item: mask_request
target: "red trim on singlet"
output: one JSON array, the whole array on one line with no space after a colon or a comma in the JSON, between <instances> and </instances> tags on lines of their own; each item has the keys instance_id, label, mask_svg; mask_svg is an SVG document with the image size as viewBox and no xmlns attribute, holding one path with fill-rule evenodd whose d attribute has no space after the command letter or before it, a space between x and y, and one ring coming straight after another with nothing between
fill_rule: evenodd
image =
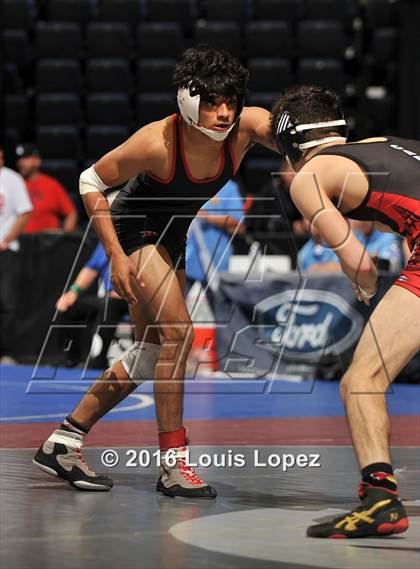
<instances>
[{"instance_id":1,"label":"red trim on singlet","mask_svg":"<svg viewBox=\"0 0 420 569\"><path fill-rule=\"evenodd\" d=\"M400 232L405 235L410 237L416 239L420 230L420 226L417 222L410 225L410 221L401 213L396 209L399 207L405 210L418 216L420 215L420 201L414 198L397 194L378 192L372 191L368 201L365 203L365 207L372 208L384 214L396 223Z\"/></svg>"},{"instance_id":2,"label":"red trim on singlet","mask_svg":"<svg viewBox=\"0 0 420 569\"><path fill-rule=\"evenodd\" d=\"M151 178L163 184L169 184L173 179L175 174L176 166L176 158L177 136L176 130L177 128L177 114L174 114L170 116L173 118L173 141L172 162L171 167L169 175L166 179L163 179L150 173L151 172L145 171L144 173Z\"/></svg>"},{"instance_id":3,"label":"red trim on singlet","mask_svg":"<svg viewBox=\"0 0 420 569\"><path fill-rule=\"evenodd\" d=\"M180 143L180 149L182 161L184 168L186 174L189 180L195 183L207 183L215 180L219 178L224 169L225 163L225 144L222 145L221 152L221 161L219 169L215 176L209 178L201 179L197 179L193 177L189 170L186 158L184 155L184 148L182 126L182 120L181 115L179 118L180 122L179 129L180 137L179 135Z\"/></svg>"},{"instance_id":4,"label":"red trim on singlet","mask_svg":"<svg viewBox=\"0 0 420 569\"><path fill-rule=\"evenodd\" d=\"M233 150L231 139L228 138L227 141L227 146L231 157L233 168L233 175L235 175L239 167L235 154Z\"/></svg>"}]
</instances>

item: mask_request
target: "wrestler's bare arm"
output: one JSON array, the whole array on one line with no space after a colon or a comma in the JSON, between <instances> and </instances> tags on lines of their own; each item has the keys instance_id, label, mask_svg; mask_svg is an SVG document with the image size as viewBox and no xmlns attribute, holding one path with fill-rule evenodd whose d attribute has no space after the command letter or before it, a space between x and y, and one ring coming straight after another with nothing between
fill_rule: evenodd
<instances>
[{"instance_id":1,"label":"wrestler's bare arm","mask_svg":"<svg viewBox=\"0 0 420 569\"><path fill-rule=\"evenodd\" d=\"M292 182L290 193L295 205L306 219L317 228L325 242L332 248L339 258L343 271L355 283L367 290L372 291L376 290L377 272L374 264L363 246L353 233L349 223L331 201L336 192L336 181L329 173L328 157L320 157L316 160L311 161L301 169Z\"/></svg>"},{"instance_id":2,"label":"wrestler's bare arm","mask_svg":"<svg viewBox=\"0 0 420 569\"><path fill-rule=\"evenodd\" d=\"M239 128L239 134L246 143L246 149L256 142L278 153L279 151L272 136L271 116L270 112L265 109L258 107L245 107L242 113Z\"/></svg>"},{"instance_id":3,"label":"wrestler's bare arm","mask_svg":"<svg viewBox=\"0 0 420 569\"><path fill-rule=\"evenodd\" d=\"M165 159L165 144L164 137L165 121L160 121L146 126L139 130L125 142L102 157L94 166L94 170L104 184L109 187L120 185L136 175L142 171L154 171ZM95 191L82 194L84 204L111 263L111 277L114 288L121 297L133 304L137 300L130 285L129 275L136 276L136 268L130 264L121 247L111 218L109 205L105 196L100 192Z\"/></svg>"}]
</instances>

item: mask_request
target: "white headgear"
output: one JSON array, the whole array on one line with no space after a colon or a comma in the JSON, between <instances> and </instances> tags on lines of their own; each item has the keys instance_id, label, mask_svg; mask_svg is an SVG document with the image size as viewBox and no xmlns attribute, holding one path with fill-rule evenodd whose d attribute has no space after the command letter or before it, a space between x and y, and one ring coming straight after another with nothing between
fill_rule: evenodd
<instances>
[{"instance_id":1,"label":"white headgear","mask_svg":"<svg viewBox=\"0 0 420 569\"><path fill-rule=\"evenodd\" d=\"M177 100L180 112L185 122L203 133L215 141L224 141L235 126L242 110L243 106L243 97L240 102L238 96L238 108L235 122L225 132L218 132L202 127L198 126L199 118L200 94L191 95L191 82L188 87L179 89L177 95Z\"/></svg>"}]
</instances>

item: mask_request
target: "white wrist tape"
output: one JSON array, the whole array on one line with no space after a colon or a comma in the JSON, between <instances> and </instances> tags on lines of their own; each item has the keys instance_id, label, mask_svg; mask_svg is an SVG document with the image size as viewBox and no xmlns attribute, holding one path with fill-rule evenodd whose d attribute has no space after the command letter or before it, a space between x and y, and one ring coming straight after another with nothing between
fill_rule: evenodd
<instances>
[{"instance_id":1,"label":"white wrist tape","mask_svg":"<svg viewBox=\"0 0 420 569\"><path fill-rule=\"evenodd\" d=\"M91 192L99 192L103 193L109 186L105 185L99 177L92 166L82 172L79 179L79 191L81 195Z\"/></svg>"}]
</instances>

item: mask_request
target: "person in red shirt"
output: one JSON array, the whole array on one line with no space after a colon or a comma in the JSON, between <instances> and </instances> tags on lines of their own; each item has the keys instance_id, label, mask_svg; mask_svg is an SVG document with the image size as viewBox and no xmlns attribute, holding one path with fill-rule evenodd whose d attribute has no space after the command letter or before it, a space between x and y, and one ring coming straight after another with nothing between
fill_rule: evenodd
<instances>
[{"instance_id":1,"label":"person in red shirt","mask_svg":"<svg viewBox=\"0 0 420 569\"><path fill-rule=\"evenodd\" d=\"M24 233L37 233L48 230L63 229L66 233L76 229L78 218L76 209L63 186L55 179L41 172L40 169L42 162L39 152L33 144L21 144L16 149L18 170L25 180L28 192L34 208L30 219L24 229Z\"/></svg>"}]
</instances>

